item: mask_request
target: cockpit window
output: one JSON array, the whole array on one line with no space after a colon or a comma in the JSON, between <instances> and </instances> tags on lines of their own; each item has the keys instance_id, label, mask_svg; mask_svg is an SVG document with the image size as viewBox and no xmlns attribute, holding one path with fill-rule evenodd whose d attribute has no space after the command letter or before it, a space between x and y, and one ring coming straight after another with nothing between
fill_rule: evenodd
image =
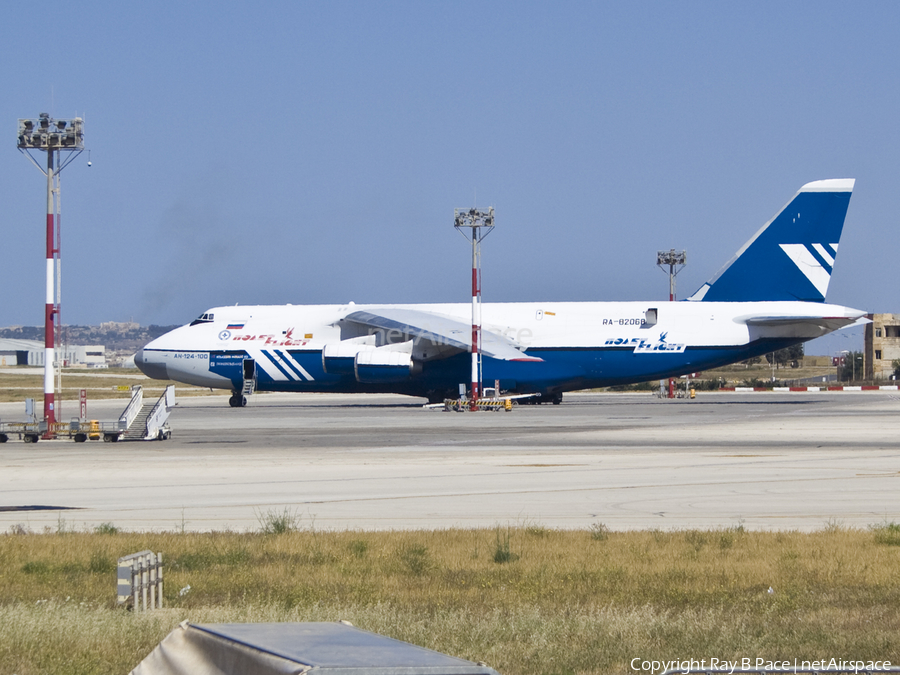
<instances>
[{"instance_id":1,"label":"cockpit window","mask_svg":"<svg viewBox=\"0 0 900 675\"><path fill-rule=\"evenodd\" d=\"M214 314L210 313L205 313L190 323L190 326L192 326L203 323L208 323L214 321Z\"/></svg>"}]
</instances>

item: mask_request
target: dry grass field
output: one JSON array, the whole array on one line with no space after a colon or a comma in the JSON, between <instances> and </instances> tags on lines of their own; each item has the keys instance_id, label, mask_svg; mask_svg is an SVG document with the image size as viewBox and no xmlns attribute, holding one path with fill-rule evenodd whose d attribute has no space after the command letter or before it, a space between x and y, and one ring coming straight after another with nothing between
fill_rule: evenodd
<instances>
[{"instance_id":1,"label":"dry grass field","mask_svg":"<svg viewBox=\"0 0 900 675\"><path fill-rule=\"evenodd\" d=\"M100 370L64 369L62 377L62 400L77 406L80 389L87 389L88 400L96 400L117 398L126 399L130 398L130 387L134 384L141 384L146 396L161 395L168 384L176 384L178 397L217 394L221 395L223 391L212 392L208 389L167 381L150 379L135 369L104 369ZM0 402L23 402L27 398L43 400L43 375L30 368L10 368L0 373Z\"/></svg>"},{"instance_id":2,"label":"dry grass field","mask_svg":"<svg viewBox=\"0 0 900 675\"><path fill-rule=\"evenodd\" d=\"M504 675L570 673L629 673L631 659L793 658L886 659L900 663L900 525L884 524L863 531L831 527L817 533L725 531L560 531L534 526L480 530L369 532L321 532L287 512L260 514L259 533L119 533L112 524L89 533L68 532L62 520L55 532L35 534L20 529L0 535L0 672L21 675L127 673L179 622L319 621L348 620L360 627L473 660L484 660ZM164 553L167 609L140 614L115 608L115 558L146 548Z\"/></svg>"}]
</instances>

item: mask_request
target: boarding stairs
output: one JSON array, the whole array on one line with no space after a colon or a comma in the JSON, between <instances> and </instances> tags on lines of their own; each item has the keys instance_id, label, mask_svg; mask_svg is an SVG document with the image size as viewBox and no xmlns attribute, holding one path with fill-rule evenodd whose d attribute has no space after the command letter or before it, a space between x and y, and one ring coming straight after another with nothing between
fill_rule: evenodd
<instances>
[{"instance_id":1,"label":"boarding stairs","mask_svg":"<svg viewBox=\"0 0 900 675\"><path fill-rule=\"evenodd\" d=\"M171 431L167 423L168 418L175 404L174 397L174 385L169 385L159 399L150 403L143 403L143 394L140 386L135 387L131 402L119 419L120 428L125 428L120 437L123 440L163 440L170 437Z\"/></svg>"},{"instance_id":2,"label":"boarding stairs","mask_svg":"<svg viewBox=\"0 0 900 675\"><path fill-rule=\"evenodd\" d=\"M143 440L147 432L147 421L156 405L155 403L144 403L130 425L121 437L121 440Z\"/></svg>"},{"instance_id":3,"label":"boarding stairs","mask_svg":"<svg viewBox=\"0 0 900 675\"><path fill-rule=\"evenodd\" d=\"M252 395L256 389L257 379L256 364L254 359L245 359L242 364L243 380L241 395L246 396Z\"/></svg>"}]
</instances>

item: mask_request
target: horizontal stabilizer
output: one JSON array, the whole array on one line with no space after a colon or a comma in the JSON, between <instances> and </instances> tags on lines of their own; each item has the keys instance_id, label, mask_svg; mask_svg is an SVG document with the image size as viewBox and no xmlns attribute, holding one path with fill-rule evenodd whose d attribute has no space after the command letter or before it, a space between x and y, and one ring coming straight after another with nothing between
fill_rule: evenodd
<instances>
[{"instance_id":1,"label":"horizontal stabilizer","mask_svg":"<svg viewBox=\"0 0 900 675\"><path fill-rule=\"evenodd\" d=\"M779 316L777 317L753 317L741 322L751 326L764 327L774 327L803 324L818 327L828 332L854 326L859 326L871 323L870 319L864 317L860 318L850 317L811 317L807 316L789 317Z\"/></svg>"}]
</instances>

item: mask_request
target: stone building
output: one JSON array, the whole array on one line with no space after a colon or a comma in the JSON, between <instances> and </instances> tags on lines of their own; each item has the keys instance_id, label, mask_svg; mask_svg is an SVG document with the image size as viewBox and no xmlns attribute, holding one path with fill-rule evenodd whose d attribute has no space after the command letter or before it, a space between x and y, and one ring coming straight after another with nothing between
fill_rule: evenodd
<instances>
[{"instance_id":1,"label":"stone building","mask_svg":"<svg viewBox=\"0 0 900 675\"><path fill-rule=\"evenodd\" d=\"M881 379L890 379L893 374L892 360L900 359L900 314L882 313L867 315L873 322L865 326L864 343L864 360L865 376L866 380Z\"/></svg>"}]
</instances>

